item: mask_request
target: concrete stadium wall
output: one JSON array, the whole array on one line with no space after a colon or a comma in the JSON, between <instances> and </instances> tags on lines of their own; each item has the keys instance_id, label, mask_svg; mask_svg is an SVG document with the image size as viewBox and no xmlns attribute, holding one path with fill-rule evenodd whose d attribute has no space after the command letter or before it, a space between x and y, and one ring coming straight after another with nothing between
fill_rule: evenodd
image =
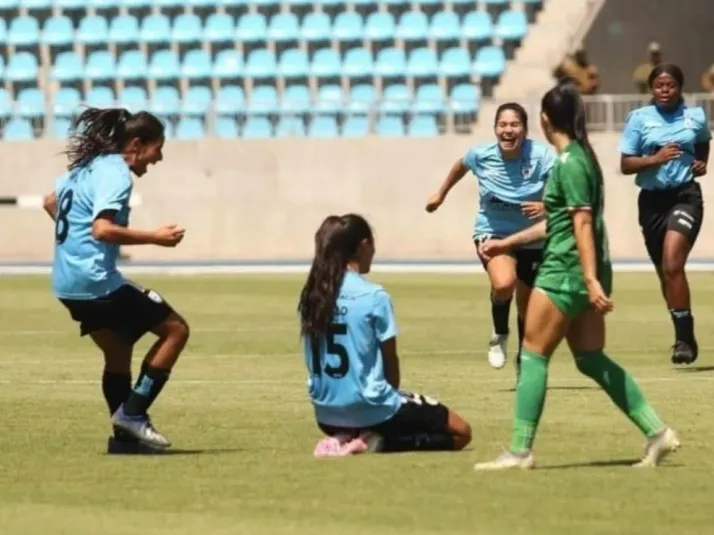
<instances>
[{"instance_id":1,"label":"concrete stadium wall","mask_svg":"<svg viewBox=\"0 0 714 535\"><path fill-rule=\"evenodd\" d=\"M462 156L475 139L468 137L444 137L436 139L397 139L236 141L169 142L165 150L165 160L136 182L135 191L142 196L142 205L132 210L132 225L151 228L168 223L179 223L187 228L186 238L176 250L149 246L127 248L133 259L149 261L305 260L311 256L313 232L327 214L354 211L368 216L377 233L378 258L385 260L456 260L475 259L470 230L478 200L475 179L470 174L457 186L439 211L429 215L423 210L427 196L436 189L453 161ZM617 134L602 134L592 137L606 174L606 212L613 259L646 259L637 223L635 186L632 177L621 176L618 171ZM0 195L40 195L53 189L53 177L62 172L66 161L59 143L42 141L28 144L10 143L0 145ZM0 206L0 261L44 261L52 259L53 225L40 209ZM714 229L714 220L706 218L701 237L692 256L701 259L714 259L714 242L706 238ZM702 182L707 203L714 195L706 178Z\"/></svg>"}]
</instances>

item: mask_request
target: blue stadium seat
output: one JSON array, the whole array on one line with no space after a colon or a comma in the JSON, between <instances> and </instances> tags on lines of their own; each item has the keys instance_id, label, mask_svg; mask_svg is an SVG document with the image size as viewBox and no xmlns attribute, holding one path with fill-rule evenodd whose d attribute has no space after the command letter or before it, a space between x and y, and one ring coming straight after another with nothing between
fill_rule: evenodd
<instances>
[{"instance_id":1,"label":"blue stadium seat","mask_svg":"<svg viewBox=\"0 0 714 535\"><path fill-rule=\"evenodd\" d=\"M483 11L475 11L467 14L464 18L461 27L462 36L467 40L478 41L482 41L489 40L493 37L494 31L492 19L488 13Z\"/></svg>"},{"instance_id":2,"label":"blue stadium seat","mask_svg":"<svg viewBox=\"0 0 714 535\"><path fill-rule=\"evenodd\" d=\"M183 98L182 113L185 115L205 115L210 109L213 99L213 94L211 89L206 86L193 86L188 89Z\"/></svg>"},{"instance_id":3,"label":"blue stadium seat","mask_svg":"<svg viewBox=\"0 0 714 535\"><path fill-rule=\"evenodd\" d=\"M384 88L380 106L380 112L383 114L402 114L407 112L411 107L411 101L412 99L409 90L405 84L394 84Z\"/></svg>"},{"instance_id":4,"label":"blue stadium seat","mask_svg":"<svg viewBox=\"0 0 714 535\"><path fill-rule=\"evenodd\" d=\"M103 10L114 9L118 8L119 4L119 0L88 0L87 6L96 10Z\"/></svg>"},{"instance_id":5,"label":"blue stadium seat","mask_svg":"<svg viewBox=\"0 0 714 535\"><path fill-rule=\"evenodd\" d=\"M531 5L538 6L542 5L543 1L544 0L520 0L521 3L525 5Z\"/></svg>"},{"instance_id":6,"label":"blue stadium seat","mask_svg":"<svg viewBox=\"0 0 714 535\"><path fill-rule=\"evenodd\" d=\"M3 131L3 140L8 141L29 141L34 139L34 133L30 121L18 117L14 117L5 124Z\"/></svg>"},{"instance_id":7,"label":"blue stadium seat","mask_svg":"<svg viewBox=\"0 0 714 535\"><path fill-rule=\"evenodd\" d=\"M210 55L201 49L195 49L187 52L183 60L181 68L181 76L188 79L199 79L210 78L212 74L212 64Z\"/></svg>"},{"instance_id":8,"label":"blue stadium seat","mask_svg":"<svg viewBox=\"0 0 714 535\"><path fill-rule=\"evenodd\" d=\"M290 42L298 40L300 33L299 22L297 17L291 13L279 13L271 18L268 28L268 37L271 41L278 42Z\"/></svg>"},{"instance_id":9,"label":"blue stadium seat","mask_svg":"<svg viewBox=\"0 0 714 535\"><path fill-rule=\"evenodd\" d=\"M74 42L74 30L71 19L65 16L53 16L45 21L41 37L41 43L50 46L61 46L70 44Z\"/></svg>"},{"instance_id":10,"label":"blue stadium seat","mask_svg":"<svg viewBox=\"0 0 714 535\"><path fill-rule=\"evenodd\" d=\"M351 116L347 118L343 125L342 133L342 137L351 138L356 138L363 137L369 134L369 121L366 116L359 115L355 116Z\"/></svg>"},{"instance_id":11,"label":"blue stadium seat","mask_svg":"<svg viewBox=\"0 0 714 535\"><path fill-rule=\"evenodd\" d=\"M281 55L278 70L279 75L285 78L302 78L308 76L310 69L308 58L306 53L302 50L298 48L285 50Z\"/></svg>"},{"instance_id":12,"label":"blue stadium seat","mask_svg":"<svg viewBox=\"0 0 714 535\"><path fill-rule=\"evenodd\" d=\"M212 13L206 20L203 32L204 40L211 42L231 42L235 40L236 32L236 23L232 16L225 13Z\"/></svg>"},{"instance_id":13,"label":"blue stadium seat","mask_svg":"<svg viewBox=\"0 0 714 535\"><path fill-rule=\"evenodd\" d=\"M375 74L384 77L400 77L405 75L406 71L406 57L403 49L391 48L381 49L378 54L375 66Z\"/></svg>"},{"instance_id":14,"label":"blue stadium seat","mask_svg":"<svg viewBox=\"0 0 714 535\"><path fill-rule=\"evenodd\" d=\"M0 118L6 118L12 115L13 109L13 103L9 93L5 88L0 87Z\"/></svg>"},{"instance_id":15,"label":"blue stadium seat","mask_svg":"<svg viewBox=\"0 0 714 535\"><path fill-rule=\"evenodd\" d=\"M170 115L179 114L181 110L181 103L179 93L176 87L172 86L158 86L150 96L149 109L152 113L159 115Z\"/></svg>"},{"instance_id":16,"label":"blue stadium seat","mask_svg":"<svg viewBox=\"0 0 714 535\"><path fill-rule=\"evenodd\" d=\"M413 113L418 114L432 114L443 113L445 110L444 95L440 86L436 84L424 84L417 89L415 99L414 105L412 108Z\"/></svg>"},{"instance_id":17,"label":"blue stadium seat","mask_svg":"<svg viewBox=\"0 0 714 535\"><path fill-rule=\"evenodd\" d=\"M450 108L453 113L468 114L476 113L479 107L481 95L479 87L468 83L465 83L454 86L451 91L450 98Z\"/></svg>"},{"instance_id":18,"label":"blue stadium seat","mask_svg":"<svg viewBox=\"0 0 714 535\"><path fill-rule=\"evenodd\" d=\"M264 117L251 117L244 123L242 134L244 138L255 139L267 139L272 137L272 126L269 120Z\"/></svg>"},{"instance_id":19,"label":"blue stadium seat","mask_svg":"<svg viewBox=\"0 0 714 535\"><path fill-rule=\"evenodd\" d=\"M96 16L87 16L80 21L76 34L76 38L77 42L87 45L93 45L105 43L107 42L109 34L109 25L107 21L104 17L95 15Z\"/></svg>"},{"instance_id":20,"label":"blue stadium seat","mask_svg":"<svg viewBox=\"0 0 714 535\"><path fill-rule=\"evenodd\" d=\"M488 5L501 6L505 7L510 5L511 0L480 0L483 4Z\"/></svg>"},{"instance_id":21,"label":"blue stadium seat","mask_svg":"<svg viewBox=\"0 0 714 535\"><path fill-rule=\"evenodd\" d=\"M71 87L60 87L53 97L53 113L55 117L71 117L80 106L82 98L78 90Z\"/></svg>"},{"instance_id":22,"label":"blue stadium seat","mask_svg":"<svg viewBox=\"0 0 714 535\"><path fill-rule=\"evenodd\" d=\"M255 6L259 11L270 11L277 10L280 4L280 0L250 0L250 4Z\"/></svg>"},{"instance_id":23,"label":"blue stadium seat","mask_svg":"<svg viewBox=\"0 0 714 535\"><path fill-rule=\"evenodd\" d=\"M0 18L0 43L6 43L7 41L7 24L4 18Z\"/></svg>"},{"instance_id":24,"label":"blue stadium seat","mask_svg":"<svg viewBox=\"0 0 714 535\"><path fill-rule=\"evenodd\" d=\"M392 116L385 116L380 118L377 124L377 134L383 137L400 137L405 135L405 131L403 122L400 117Z\"/></svg>"},{"instance_id":25,"label":"blue stadium seat","mask_svg":"<svg viewBox=\"0 0 714 535\"><path fill-rule=\"evenodd\" d=\"M364 30L362 17L357 12L342 12L336 17L333 28L333 35L335 39L342 41L355 41L363 39Z\"/></svg>"},{"instance_id":26,"label":"blue stadium seat","mask_svg":"<svg viewBox=\"0 0 714 535\"><path fill-rule=\"evenodd\" d=\"M221 87L217 93L214 105L215 112L218 114L236 114L242 112L245 108L245 96L243 87L230 85Z\"/></svg>"},{"instance_id":27,"label":"blue stadium seat","mask_svg":"<svg viewBox=\"0 0 714 535\"><path fill-rule=\"evenodd\" d=\"M344 111L344 95L341 86L336 84L329 84L323 86L319 89L315 109L318 114L323 114L332 115L340 113Z\"/></svg>"},{"instance_id":28,"label":"blue stadium seat","mask_svg":"<svg viewBox=\"0 0 714 535\"><path fill-rule=\"evenodd\" d=\"M194 117L183 117L178 122L175 133L173 137L178 140L197 140L202 139L205 135L203 122L199 119Z\"/></svg>"},{"instance_id":29,"label":"blue stadium seat","mask_svg":"<svg viewBox=\"0 0 714 535\"><path fill-rule=\"evenodd\" d=\"M66 51L57 55L52 71L52 78L57 81L64 82L69 82L83 79L84 73L84 65L81 57L75 53L70 51Z\"/></svg>"},{"instance_id":30,"label":"blue stadium seat","mask_svg":"<svg viewBox=\"0 0 714 535\"><path fill-rule=\"evenodd\" d=\"M245 12L250 6L250 0L215 0L215 5L226 8L240 9Z\"/></svg>"},{"instance_id":31,"label":"blue stadium seat","mask_svg":"<svg viewBox=\"0 0 714 535\"><path fill-rule=\"evenodd\" d=\"M19 9L19 0L0 0L0 11L6 12L13 11Z\"/></svg>"},{"instance_id":32,"label":"blue stadium seat","mask_svg":"<svg viewBox=\"0 0 714 535\"><path fill-rule=\"evenodd\" d=\"M279 108L278 97L275 87L265 85L263 86L257 86L252 89L249 101L248 111L252 115L266 115L278 113Z\"/></svg>"},{"instance_id":33,"label":"blue stadium seat","mask_svg":"<svg viewBox=\"0 0 714 535\"><path fill-rule=\"evenodd\" d=\"M330 40L331 36L331 24L329 16L327 14L319 12L310 12L303 20L300 32L301 38L308 43L322 42Z\"/></svg>"},{"instance_id":34,"label":"blue stadium seat","mask_svg":"<svg viewBox=\"0 0 714 535\"><path fill-rule=\"evenodd\" d=\"M265 49L256 49L251 52L247 59L245 67L245 74L249 77L259 79L273 78L275 76L277 69L277 65L275 55L272 51Z\"/></svg>"},{"instance_id":35,"label":"blue stadium seat","mask_svg":"<svg viewBox=\"0 0 714 535\"><path fill-rule=\"evenodd\" d=\"M159 14L152 14L142 20L140 28L140 40L143 42L153 44L161 44L170 42L171 36L171 29L169 17Z\"/></svg>"},{"instance_id":36,"label":"blue stadium seat","mask_svg":"<svg viewBox=\"0 0 714 535\"><path fill-rule=\"evenodd\" d=\"M414 41L425 40L428 35L428 20L425 14L421 12L412 11L408 11L401 16L397 27L395 36L399 39L407 41Z\"/></svg>"},{"instance_id":37,"label":"blue stadium seat","mask_svg":"<svg viewBox=\"0 0 714 535\"><path fill-rule=\"evenodd\" d=\"M196 43L201 41L203 37L203 31L201 19L196 15L192 13L182 13L174 19L171 35L171 41L179 43Z\"/></svg>"},{"instance_id":38,"label":"blue stadium seat","mask_svg":"<svg viewBox=\"0 0 714 535\"><path fill-rule=\"evenodd\" d=\"M291 85L285 89L281 102L281 112L285 114L304 114L309 112L312 109L310 93L308 87L303 85Z\"/></svg>"},{"instance_id":39,"label":"blue stadium seat","mask_svg":"<svg viewBox=\"0 0 714 535\"><path fill-rule=\"evenodd\" d=\"M119 98L121 105L133 113L147 109L149 99L146 90L140 86L131 86L124 89Z\"/></svg>"},{"instance_id":40,"label":"blue stadium seat","mask_svg":"<svg viewBox=\"0 0 714 535\"><path fill-rule=\"evenodd\" d=\"M342 71L345 76L350 77L362 77L371 76L374 70L374 67L372 55L370 51L361 47L348 50L344 59Z\"/></svg>"},{"instance_id":41,"label":"blue stadium seat","mask_svg":"<svg viewBox=\"0 0 714 535\"><path fill-rule=\"evenodd\" d=\"M27 9L29 11L44 11L48 12L51 11L52 5L52 0L19 0L20 7Z\"/></svg>"},{"instance_id":42,"label":"blue stadium seat","mask_svg":"<svg viewBox=\"0 0 714 535\"><path fill-rule=\"evenodd\" d=\"M92 80L101 80L116 79L116 67L114 57L106 50L98 50L90 53L86 61L84 72L85 78Z\"/></svg>"},{"instance_id":43,"label":"blue stadium seat","mask_svg":"<svg viewBox=\"0 0 714 535\"><path fill-rule=\"evenodd\" d=\"M12 82L28 82L37 80L39 68L37 58L34 54L27 52L19 52L10 57L5 70L5 78Z\"/></svg>"},{"instance_id":44,"label":"blue stadium seat","mask_svg":"<svg viewBox=\"0 0 714 535\"><path fill-rule=\"evenodd\" d=\"M447 41L460 39L461 33L461 27L457 14L451 11L442 11L435 14L430 23L428 34L431 39Z\"/></svg>"},{"instance_id":45,"label":"blue stadium seat","mask_svg":"<svg viewBox=\"0 0 714 535\"><path fill-rule=\"evenodd\" d=\"M319 49L313 57L311 65L311 74L316 77L321 78L328 78L340 76L341 72L341 61L338 53L331 49Z\"/></svg>"},{"instance_id":46,"label":"blue stadium seat","mask_svg":"<svg viewBox=\"0 0 714 535\"><path fill-rule=\"evenodd\" d=\"M308 136L315 138L332 138L339 137L339 131L336 119L330 116L315 116L310 123L308 130Z\"/></svg>"},{"instance_id":47,"label":"blue stadium seat","mask_svg":"<svg viewBox=\"0 0 714 535\"><path fill-rule=\"evenodd\" d=\"M7 38L7 43L16 46L24 46L37 44L39 42L40 32L38 21L34 17L28 16L19 16L11 21L8 31Z\"/></svg>"},{"instance_id":48,"label":"blue stadium seat","mask_svg":"<svg viewBox=\"0 0 714 535\"><path fill-rule=\"evenodd\" d=\"M415 4L419 7L419 9L423 11L425 7L430 8L441 8L444 4L443 0L415 0Z\"/></svg>"},{"instance_id":49,"label":"blue stadium seat","mask_svg":"<svg viewBox=\"0 0 714 535\"><path fill-rule=\"evenodd\" d=\"M147 59L144 53L138 50L128 50L123 52L119 58L117 65L117 76L125 80L137 80L146 78L148 71L148 66Z\"/></svg>"},{"instance_id":50,"label":"blue stadium seat","mask_svg":"<svg viewBox=\"0 0 714 535\"><path fill-rule=\"evenodd\" d=\"M344 9L344 0L316 0L315 5L322 7L323 11L327 11L336 9Z\"/></svg>"},{"instance_id":51,"label":"blue stadium seat","mask_svg":"<svg viewBox=\"0 0 714 535\"><path fill-rule=\"evenodd\" d=\"M375 104L376 100L376 90L374 86L370 84L360 84L352 87L350 94L348 108L351 113L362 113L366 114L371 111Z\"/></svg>"},{"instance_id":52,"label":"blue stadium seat","mask_svg":"<svg viewBox=\"0 0 714 535\"><path fill-rule=\"evenodd\" d=\"M227 117L217 117L213 126L213 134L219 138L226 139L234 139L239 137L239 132L237 123L234 119Z\"/></svg>"},{"instance_id":53,"label":"blue stadium seat","mask_svg":"<svg viewBox=\"0 0 714 535\"><path fill-rule=\"evenodd\" d=\"M87 5L86 0L54 0L54 6L60 9L63 13L71 11L78 11L86 9Z\"/></svg>"},{"instance_id":54,"label":"blue stadium seat","mask_svg":"<svg viewBox=\"0 0 714 535\"><path fill-rule=\"evenodd\" d=\"M26 88L19 91L16 97L17 105L17 110L20 116L28 118L39 118L46 114L45 92L37 88Z\"/></svg>"},{"instance_id":55,"label":"blue stadium seat","mask_svg":"<svg viewBox=\"0 0 714 535\"><path fill-rule=\"evenodd\" d=\"M143 9L150 8L152 4L152 0L118 0L119 5L129 10L134 9Z\"/></svg>"},{"instance_id":56,"label":"blue stadium seat","mask_svg":"<svg viewBox=\"0 0 714 535\"><path fill-rule=\"evenodd\" d=\"M152 0L152 5L160 10L164 11L171 11L180 8L184 7L186 2L181 0Z\"/></svg>"},{"instance_id":57,"label":"blue stadium seat","mask_svg":"<svg viewBox=\"0 0 714 535\"><path fill-rule=\"evenodd\" d=\"M423 114L419 115L415 115L408 124L407 135L413 137L434 137L439 135L439 129L434 115L428 115Z\"/></svg>"},{"instance_id":58,"label":"blue stadium seat","mask_svg":"<svg viewBox=\"0 0 714 535\"><path fill-rule=\"evenodd\" d=\"M407 64L407 75L417 78L432 77L436 76L439 72L436 52L430 48L424 47L411 50Z\"/></svg>"},{"instance_id":59,"label":"blue stadium seat","mask_svg":"<svg viewBox=\"0 0 714 535\"><path fill-rule=\"evenodd\" d=\"M444 51L439 68L440 75L448 78L469 76L471 73L471 59L466 49L455 47Z\"/></svg>"},{"instance_id":60,"label":"blue stadium seat","mask_svg":"<svg viewBox=\"0 0 714 535\"><path fill-rule=\"evenodd\" d=\"M504 72L506 65L506 59L504 51L501 47L492 46L488 46L479 49L476 55L474 66L477 73L484 77L492 78L500 76Z\"/></svg>"},{"instance_id":61,"label":"blue stadium seat","mask_svg":"<svg viewBox=\"0 0 714 535\"><path fill-rule=\"evenodd\" d=\"M112 18L109 29L109 37L108 39L110 43L120 44L135 43L140 40L140 36L139 23L137 18L131 15L122 15Z\"/></svg>"},{"instance_id":62,"label":"blue stadium seat","mask_svg":"<svg viewBox=\"0 0 714 535\"><path fill-rule=\"evenodd\" d=\"M4 80L5 78L5 62L4 57L0 55L0 80Z\"/></svg>"},{"instance_id":63,"label":"blue stadium seat","mask_svg":"<svg viewBox=\"0 0 714 535\"><path fill-rule=\"evenodd\" d=\"M501 13L498 19L496 29L496 35L507 41L520 41L525 37L528 31L528 23L526 15L523 11L506 11Z\"/></svg>"},{"instance_id":64,"label":"blue stadium seat","mask_svg":"<svg viewBox=\"0 0 714 535\"><path fill-rule=\"evenodd\" d=\"M71 127L71 120L67 118L53 116L52 137L63 140L68 138Z\"/></svg>"},{"instance_id":65,"label":"blue stadium seat","mask_svg":"<svg viewBox=\"0 0 714 535\"><path fill-rule=\"evenodd\" d=\"M157 80L166 80L175 79L180 76L180 63L177 54L171 50L163 49L153 53L150 59L148 71L149 78Z\"/></svg>"},{"instance_id":66,"label":"blue stadium seat","mask_svg":"<svg viewBox=\"0 0 714 535\"><path fill-rule=\"evenodd\" d=\"M265 41L267 33L267 25L264 15L257 13L249 13L242 16L239 20L237 25L236 36L237 40L248 43L262 42Z\"/></svg>"},{"instance_id":67,"label":"blue stadium seat","mask_svg":"<svg viewBox=\"0 0 714 535\"><path fill-rule=\"evenodd\" d=\"M276 128L276 137L302 137L306 134L304 122L300 117L291 116L287 116L281 118Z\"/></svg>"},{"instance_id":68,"label":"blue stadium seat","mask_svg":"<svg viewBox=\"0 0 714 535\"><path fill-rule=\"evenodd\" d=\"M394 18L391 14L382 12L377 12L369 15L365 24L364 34L366 39L373 42L377 42L392 41L396 30Z\"/></svg>"},{"instance_id":69,"label":"blue stadium seat","mask_svg":"<svg viewBox=\"0 0 714 535\"><path fill-rule=\"evenodd\" d=\"M229 79L236 78L242 75L244 67L242 54L235 50L222 50L216 55L212 69L212 76L221 79Z\"/></svg>"},{"instance_id":70,"label":"blue stadium seat","mask_svg":"<svg viewBox=\"0 0 714 535\"><path fill-rule=\"evenodd\" d=\"M211 11L215 11L215 4L216 4L215 0L188 0L188 5L195 9L194 10L198 9L200 10L208 8Z\"/></svg>"},{"instance_id":71,"label":"blue stadium seat","mask_svg":"<svg viewBox=\"0 0 714 535\"><path fill-rule=\"evenodd\" d=\"M104 86L94 86L87 94L84 100L85 104L90 107L107 108L115 106L115 95L111 88Z\"/></svg>"}]
</instances>

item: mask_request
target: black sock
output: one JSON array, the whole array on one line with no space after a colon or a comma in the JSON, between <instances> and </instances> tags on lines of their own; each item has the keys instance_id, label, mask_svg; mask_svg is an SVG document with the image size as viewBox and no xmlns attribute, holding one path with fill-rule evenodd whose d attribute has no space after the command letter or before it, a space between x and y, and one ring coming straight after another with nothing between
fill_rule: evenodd
<instances>
[{"instance_id":1,"label":"black sock","mask_svg":"<svg viewBox=\"0 0 714 535\"><path fill-rule=\"evenodd\" d=\"M170 375L170 370L159 369L148 366L143 366L134 388L124 405L124 413L130 416L144 415L157 397L163 388Z\"/></svg>"},{"instance_id":2,"label":"black sock","mask_svg":"<svg viewBox=\"0 0 714 535\"><path fill-rule=\"evenodd\" d=\"M505 335L509 334L509 320L510 308L512 299L510 299L503 301L496 300L492 294L491 298L492 310L492 318L495 334L501 335Z\"/></svg>"},{"instance_id":3,"label":"black sock","mask_svg":"<svg viewBox=\"0 0 714 535\"><path fill-rule=\"evenodd\" d=\"M525 323L523 318L519 315L517 316L518 338L518 346L516 358L516 364L517 370L520 370L521 360L521 351L524 338L525 330Z\"/></svg>"},{"instance_id":4,"label":"black sock","mask_svg":"<svg viewBox=\"0 0 714 535\"><path fill-rule=\"evenodd\" d=\"M126 400L131 392L131 375L113 373L113 372L104 371L102 379L102 390L111 416ZM114 428L114 438L121 441L130 442L138 442L138 440L121 429Z\"/></svg>"},{"instance_id":5,"label":"black sock","mask_svg":"<svg viewBox=\"0 0 714 535\"><path fill-rule=\"evenodd\" d=\"M387 453L392 452L423 451L446 451L454 449L454 440L452 435L447 434L419 433L421 434L399 435L384 436L383 452Z\"/></svg>"},{"instance_id":6,"label":"black sock","mask_svg":"<svg viewBox=\"0 0 714 535\"><path fill-rule=\"evenodd\" d=\"M695 340L694 335L694 320L690 309L670 309L670 313L675 330L675 336L677 341L682 341L689 344L693 344Z\"/></svg>"}]
</instances>

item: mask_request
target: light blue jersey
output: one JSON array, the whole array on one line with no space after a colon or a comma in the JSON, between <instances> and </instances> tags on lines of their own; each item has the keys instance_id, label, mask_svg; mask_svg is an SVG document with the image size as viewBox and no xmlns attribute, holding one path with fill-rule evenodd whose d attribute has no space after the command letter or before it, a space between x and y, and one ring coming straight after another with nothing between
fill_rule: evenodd
<instances>
[{"instance_id":1,"label":"light blue jersey","mask_svg":"<svg viewBox=\"0 0 714 535\"><path fill-rule=\"evenodd\" d=\"M470 149L463 159L463 163L477 178L479 186L479 209L475 220L473 238L477 239L490 236L504 237L523 230L533 225L536 221L523 214L521 204L526 201L541 201L546 181L555 161L555 155L550 146L526 138L523 143L521 158L511 160L504 159L497 142L480 144ZM539 247L543 244L534 244L533 247Z\"/></svg>"},{"instance_id":2,"label":"light blue jersey","mask_svg":"<svg viewBox=\"0 0 714 535\"><path fill-rule=\"evenodd\" d=\"M326 337L318 341L315 349L310 339L303 339L305 361L309 374L309 392L318 422L327 425L350 428L363 428L381 423L391 418L401 406L402 401L398 390L388 383L385 376L383 359L380 348L380 343L395 337L398 333L390 297L381 286L368 282L358 273L347 271L344 277L336 305L333 322Z\"/></svg>"},{"instance_id":3,"label":"light blue jersey","mask_svg":"<svg viewBox=\"0 0 714 535\"><path fill-rule=\"evenodd\" d=\"M127 226L129 217L129 200L132 189L131 171L121 155L104 155L97 157L85 166L77 168L59 177L56 182L55 192L57 199L54 259L52 273L53 290L56 296L63 299L88 300L105 296L119 288L125 282L116 265L120 246L96 240L92 235L92 223L103 211L117 211L113 221L118 225Z\"/></svg>"},{"instance_id":4,"label":"light blue jersey","mask_svg":"<svg viewBox=\"0 0 714 535\"><path fill-rule=\"evenodd\" d=\"M620 154L631 156L647 156L655 154L661 147L673 143L679 145L682 155L676 160L670 161L658 166L645 169L636 175L636 184L644 190L657 190L676 187L692 180L693 176L691 167L695 159L694 145L707 142L712 139L704 109L697 107L691 108L683 105L671 112L664 112L652 105L633 110L628 116L620 144Z\"/></svg>"}]
</instances>

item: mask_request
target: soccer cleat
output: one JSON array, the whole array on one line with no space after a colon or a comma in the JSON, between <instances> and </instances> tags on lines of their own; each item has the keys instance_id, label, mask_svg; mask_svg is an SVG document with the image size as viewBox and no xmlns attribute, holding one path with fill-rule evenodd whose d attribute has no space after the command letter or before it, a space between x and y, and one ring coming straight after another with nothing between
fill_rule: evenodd
<instances>
[{"instance_id":1,"label":"soccer cleat","mask_svg":"<svg viewBox=\"0 0 714 535\"><path fill-rule=\"evenodd\" d=\"M147 455L160 454L163 452L164 448L159 449L149 446L138 441L129 441L117 439L118 438L112 436L108 438L107 449L107 454L114 455Z\"/></svg>"},{"instance_id":2,"label":"soccer cleat","mask_svg":"<svg viewBox=\"0 0 714 535\"><path fill-rule=\"evenodd\" d=\"M313 454L316 457L349 456L364 453L373 453L381 450L383 440L379 435L369 432L364 432L357 437L346 435L337 435L321 439L316 446Z\"/></svg>"},{"instance_id":3,"label":"soccer cleat","mask_svg":"<svg viewBox=\"0 0 714 535\"><path fill-rule=\"evenodd\" d=\"M681 444L675 431L670 428L665 428L656 435L648 439L645 448L644 456L641 461L633 465L635 467L656 467L670 454L676 451L680 448Z\"/></svg>"},{"instance_id":4,"label":"soccer cleat","mask_svg":"<svg viewBox=\"0 0 714 535\"><path fill-rule=\"evenodd\" d=\"M508 338L507 334L503 335L495 334L494 332L489 342L488 359L489 363L493 368L498 369L502 368L506 362L506 351Z\"/></svg>"},{"instance_id":5,"label":"soccer cleat","mask_svg":"<svg viewBox=\"0 0 714 535\"><path fill-rule=\"evenodd\" d=\"M376 433L372 432L363 432L359 438L365 443L366 447L364 451L366 453L377 453L383 450L384 444L384 440L382 436Z\"/></svg>"},{"instance_id":6,"label":"soccer cleat","mask_svg":"<svg viewBox=\"0 0 714 535\"><path fill-rule=\"evenodd\" d=\"M677 341L674 345L671 359L673 364L692 364L698 359L698 346L696 342L689 343L682 341Z\"/></svg>"},{"instance_id":7,"label":"soccer cleat","mask_svg":"<svg viewBox=\"0 0 714 535\"><path fill-rule=\"evenodd\" d=\"M476 463L473 468L477 471L491 471L517 468L526 469L532 469L535 465L535 461L533 453L529 451L517 454L510 451L506 451L493 461L480 463Z\"/></svg>"},{"instance_id":8,"label":"soccer cleat","mask_svg":"<svg viewBox=\"0 0 714 535\"><path fill-rule=\"evenodd\" d=\"M164 449L171 446L169 440L154 428L148 416L148 415L129 416L124 413L123 405L112 415L112 421L114 425L137 439L141 442L152 447Z\"/></svg>"}]
</instances>

